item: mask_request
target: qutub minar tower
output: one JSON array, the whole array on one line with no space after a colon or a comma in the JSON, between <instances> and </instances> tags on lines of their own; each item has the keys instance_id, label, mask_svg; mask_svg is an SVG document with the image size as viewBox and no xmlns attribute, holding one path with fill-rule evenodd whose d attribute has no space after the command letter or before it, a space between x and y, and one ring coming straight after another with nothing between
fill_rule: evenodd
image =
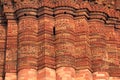
<instances>
[{"instance_id":1,"label":"qutub minar tower","mask_svg":"<svg viewBox=\"0 0 120 80\"><path fill-rule=\"evenodd\" d=\"M0 0L0 80L120 80L120 0Z\"/></svg>"}]
</instances>

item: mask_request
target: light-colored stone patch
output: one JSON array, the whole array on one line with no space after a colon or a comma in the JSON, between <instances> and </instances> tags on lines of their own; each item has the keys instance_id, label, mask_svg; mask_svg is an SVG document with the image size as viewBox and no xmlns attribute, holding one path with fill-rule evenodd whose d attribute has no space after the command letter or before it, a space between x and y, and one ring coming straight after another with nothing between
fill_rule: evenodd
<instances>
[{"instance_id":1,"label":"light-colored stone patch","mask_svg":"<svg viewBox=\"0 0 120 80\"><path fill-rule=\"evenodd\" d=\"M5 80L17 80L17 76L16 73L6 73Z\"/></svg>"},{"instance_id":2,"label":"light-colored stone patch","mask_svg":"<svg viewBox=\"0 0 120 80\"><path fill-rule=\"evenodd\" d=\"M93 80L108 80L109 78L109 74L106 72L94 72L93 75Z\"/></svg>"},{"instance_id":3,"label":"light-colored stone patch","mask_svg":"<svg viewBox=\"0 0 120 80\"><path fill-rule=\"evenodd\" d=\"M75 72L74 68L70 67L60 67L62 68L58 68L56 71L57 76L57 80L75 80Z\"/></svg>"},{"instance_id":4,"label":"light-colored stone patch","mask_svg":"<svg viewBox=\"0 0 120 80\"><path fill-rule=\"evenodd\" d=\"M38 75L37 80L56 80L56 73L54 69L52 69L45 67L47 68L44 68L38 71Z\"/></svg>"},{"instance_id":5,"label":"light-colored stone patch","mask_svg":"<svg viewBox=\"0 0 120 80\"><path fill-rule=\"evenodd\" d=\"M120 80L120 77L109 77L109 80Z\"/></svg>"},{"instance_id":6,"label":"light-colored stone patch","mask_svg":"<svg viewBox=\"0 0 120 80\"><path fill-rule=\"evenodd\" d=\"M24 70L20 70L18 73L18 80L37 80L37 70L31 69L22 69Z\"/></svg>"},{"instance_id":7,"label":"light-colored stone patch","mask_svg":"<svg viewBox=\"0 0 120 80\"><path fill-rule=\"evenodd\" d=\"M76 72L76 80L93 80L92 73L87 69L83 69L85 70L80 70Z\"/></svg>"}]
</instances>

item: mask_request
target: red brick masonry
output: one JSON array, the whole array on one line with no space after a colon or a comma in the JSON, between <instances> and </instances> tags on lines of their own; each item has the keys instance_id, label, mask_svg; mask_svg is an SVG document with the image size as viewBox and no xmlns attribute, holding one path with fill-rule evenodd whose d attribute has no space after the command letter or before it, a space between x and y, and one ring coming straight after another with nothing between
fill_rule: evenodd
<instances>
[{"instance_id":1,"label":"red brick masonry","mask_svg":"<svg viewBox=\"0 0 120 80\"><path fill-rule=\"evenodd\" d=\"M120 0L0 0L0 80L120 80Z\"/></svg>"}]
</instances>

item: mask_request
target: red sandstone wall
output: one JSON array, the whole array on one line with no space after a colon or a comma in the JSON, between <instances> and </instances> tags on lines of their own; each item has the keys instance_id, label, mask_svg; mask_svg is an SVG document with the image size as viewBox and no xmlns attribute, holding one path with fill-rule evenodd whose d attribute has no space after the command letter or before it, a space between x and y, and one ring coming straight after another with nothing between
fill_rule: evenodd
<instances>
[{"instance_id":1,"label":"red sandstone wall","mask_svg":"<svg viewBox=\"0 0 120 80\"><path fill-rule=\"evenodd\" d=\"M0 1L1 5L0 10L0 80L120 80L120 11L119 0L94 0L96 1L88 0L32 0L4 0L4 2Z\"/></svg>"}]
</instances>

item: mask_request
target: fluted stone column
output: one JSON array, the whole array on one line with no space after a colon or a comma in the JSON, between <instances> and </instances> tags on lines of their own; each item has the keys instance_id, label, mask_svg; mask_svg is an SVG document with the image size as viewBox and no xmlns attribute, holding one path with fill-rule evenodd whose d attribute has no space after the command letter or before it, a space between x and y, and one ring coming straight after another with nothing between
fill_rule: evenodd
<instances>
[{"instance_id":1,"label":"fluted stone column","mask_svg":"<svg viewBox=\"0 0 120 80\"><path fill-rule=\"evenodd\" d=\"M32 9L28 8L26 9L22 9L17 11L16 13L18 20L18 27L19 25L18 34L18 44L19 42L18 47L18 63L17 67L18 73L18 80L37 80L37 49L38 51L37 47L38 49L37 44L37 36L38 26L38 22L36 18L36 9Z\"/></svg>"},{"instance_id":2,"label":"fluted stone column","mask_svg":"<svg viewBox=\"0 0 120 80\"><path fill-rule=\"evenodd\" d=\"M6 36L6 26L3 22L3 20L2 22L3 18L0 14L0 80L3 80L3 77L5 77L5 69L4 71L5 67L4 65L5 63L5 50Z\"/></svg>"},{"instance_id":3,"label":"fluted stone column","mask_svg":"<svg viewBox=\"0 0 120 80\"><path fill-rule=\"evenodd\" d=\"M101 80L99 79L104 80L109 80L109 76L108 72L94 72L93 75L93 80Z\"/></svg>"},{"instance_id":4,"label":"fluted stone column","mask_svg":"<svg viewBox=\"0 0 120 80\"><path fill-rule=\"evenodd\" d=\"M120 63L120 30L116 30L116 35L117 43L116 41L117 45L116 43L117 47L117 54L118 56L117 57L118 61L117 59L117 64L119 67ZM120 70L119 68L118 68L117 72L119 72L117 73L119 77L120 73L119 75L120 72L118 71L119 69ZM120 25L119 24L119 26L120 26Z\"/></svg>"},{"instance_id":5,"label":"fluted stone column","mask_svg":"<svg viewBox=\"0 0 120 80\"><path fill-rule=\"evenodd\" d=\"M5 73L4 78L6 80L16 80L17 78L17 74L16 76L17 70L16 71L17 59L17 30L18 28L16 20L14 16L14 11L12 3L10 0L8 1L9 0L5 0L0 2L4 5L2 5L2 9L1 10L3 11L2 14L4 16L3 23L5 19L6 23L5 21L6 27L6 41L5 46L6 44L5 57L5 62L4 60L5 64L4 64L5 66L4 71L5 69L4 75Z\"/></svg>"},{"instance_id":6,"label":"fluted stone column","mask_svg":"<svg viewBox=\"0 0 120 80\"><path fill-rule=\"evenodd\" d=\"M80 17L76 17L76 31L75 29L76 37L76 45L75 43L76 50L75 48L76 52L75 50L76 56L76 80L92 80L92 76L91 69L92 71L91 62L91 56L92 58L91 53L90 46L89 41L90 43L89 36L89 25L85 17L84 17L78 16Z\"/></svg>"},{"instance_id":7,"label":"fluted stone column","mask_svg":"<svg viewBox=\"0 0 120 80\"><path fill-rule=\"evenodd\" d=\"M6 55L5 59L6 57L5 62L5 72L6 72L5 76L5 80L16 80L17 78L17 72L16 68L17 62L17 32L18 28L17 23L15 20L8 20L7 29L7 39L5 40L7 40L6 44L7 42L6 46L7 44L6 51Z\"/></svg>"},{"instance_id":8,"label":"fluted stone column","mask_svg":"<svg viewBox=\"0 0 120 80\"><path fill-rule=\"evenodd\" d=\"M109 67L108 62L108 56L106 44L106 43L105 28L104 23L100 22L102 21L96 21L94 20L89 22L90 26L89 25L90 33L90 41L92 56L92 63L93 73L94 71L93 76L93 80L97 80L101 79L108 80L109 76L108 72L107 71Z\"/></svg>"},{"instance_id":9,"label":"fluted stone column","mask_svg":"<svg viewBox=\"0 0 120 80\"><path fill-rule=\"evenodd\" d=\"M106 40L107 44L107 48L108 56L109 67L109 71L111 76L116 76L120 74L116 74L119 73L120 68L119 70L118 66L119 64L118 56L119 52L118 54L117 43L118 45L117 38L117 34L115 28L114 30L114 25L113 25L106 26L107 30L106 28L107 41Z\"/></svg>"},{"instance_id":10,"label":"fluted stone column","mask_svg":"<svg viewBox=\"0 0 120 80\"><path fill-rule=\"evenodd\" d=\"M103 60L106 59L107 61L108 57L106 47L106 40L105 42L106 39L105 34L105 30L104 32L105 27L103 23L101 22L90 22L90 41L92 53L92 57L93 63L92 62L93 66L93 71L100 71L108 68L108 67L105 61Z\"/></svg>"},{"instance_id":11,"label":"fluted stone column","mask_svg":"<svg viewBox=\"0 0 120 80\"><path fill-rule=\"evenodd\" d=\"M55 53L54 46L55 48L54 43L55 34L54 25L54 17L52 16L52 12L53 13L51 8L43 7L44 8L40 8L38 11L38 23L39 21L38 26L38 45L39 49L38 56L38 80L56 80L55 67ZM47 15L46 13L47 11Z\"/></svg>"},{"instance_id":12,"label":"fluted stone column","mask_svg":"<svg viewBox=\"0 0 120 80\"><path fill-rule=\"evenodd\" d=\"M55 16L56 21L55 24L56 31L55 42L56 45L55 46L56 50L55 48L56 58L56 80L75 80L75 56L74 58L75 52L75 48L74 44L75 38L75 33L74 35L75 27L74 20L72 15L68 14L70 9L69 8L65 8L65 11L63 10L64 8L62 7L57 9L56 8L56 12L54 12L58 14Z\"/></svg>"}]
</instances>

